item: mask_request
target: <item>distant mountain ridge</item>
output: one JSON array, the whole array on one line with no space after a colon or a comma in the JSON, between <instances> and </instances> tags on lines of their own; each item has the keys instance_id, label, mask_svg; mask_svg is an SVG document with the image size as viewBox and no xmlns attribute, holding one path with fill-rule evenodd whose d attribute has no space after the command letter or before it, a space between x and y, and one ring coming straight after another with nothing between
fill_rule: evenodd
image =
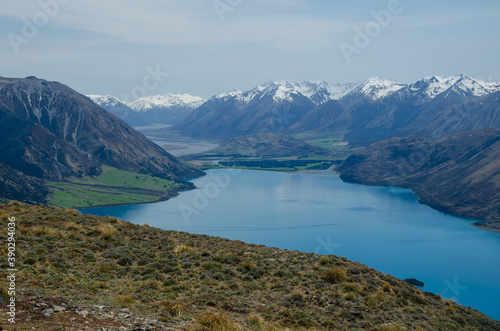
<instances>
[{"instance_id":1,"label":"distant mountain ridge","mask_svg":"<svg viewBox=\"0 0 500 331\"><path fill-rule=\"evenodd\" d=\"M336 136L343 136L354 144L364 145L394 136L405 136L413 134L418 130L430 134L425 128L429 120L440 121L439 116L451 111L456 117L457 109L465 107L466 111L457 115L477 122L469 122L475 129L491 127L500 127L500 122L496 120L487 123L484 116L472 115L477 108L497 108L494 98L487 98L500 92L500 84L481 81L465 75L448 77L438 76L427 77L411 84L402 84L375 77L362 82L342 84L308 81L303 82L285 81L270 82L247 91L235 90L215 95L196 109L184 120L174 126L173 130L192 137L226 139L256 133L274 132L305 135L313 137ZM448 129L438 133L442 135L460 132L461 128L448 127ZM470 102L482 98L486 102L491 103L492 107Z\"/></svg>"},{"instance_id":2,"label":"distant mountain ridge","mask_svg":"<svg viewBox=\"0 0 500 331\"><path fill-rule=\"evenodd\" d=\"M284 157L296 155L300 156L329 155L330 151L320 147L313 146L301 141L296 140L284 134L276 133L262 133L242 136L235 138L220 146L206 153L212 153L217 155L236 156L263 156Z\"/></svg>"},{"instance_id":3,"label":"distant mountain ridge","mask_svg":"<svg viewBox=\"0 0 500 331\"><path fill-rule=\"evenodd\" d=\"M132 102L128 103L110 95L87 95L90 99L102 107L125 121L130 125L135 126L144 126L154 124L175 124L186 117L196 108L205 102L205 99L187 94L168 94L164 95L156 95L144 97Z\"/></svg>"},{"instance_id":4,"label":"distant mountain ridge","mask_svg":"<svg viewBox=\"0 0 500 331\"><path fill-rule=\"evenodd\" d=\"M233 97L239 101L244 102L249 102L256 98L261 98L265 95L273 94L273 100L277 102L287 100L291 100L292 95L302 95L309 99L315 104L321 104L330 100L338 100L347 94L356 87L357 83L347 84L330 84L326 82L316 81L306 81L302 82L294 81L278 80L280 81L272 81L264 85L260 85L253 89L248 91L234 90L224 93L219 93L210 99L225 99L228 97Z\"/></svg>"},{"instance_id":5,"label":"distant mountain ridge","mask_svg":"<svg viewBox=\"0 0 500 331\"><path fill-rule=\"evenodd\" d=\"M101 108L88 98L58 82L51 82L33 77L22 79L12 79L0 78L0 124L2 128L0 135L0 160L11 169L10 174L21 173L24 181L31 187L42 184L41 180L66 180L72 177L95 176L100 174L103 164L123 170L175 180L201 175L201 172L177 159L133 129L123 121ZM22 186L11 187L11 191L28 188ZM34 179L29 181L25 176Z\"/></svg>"},{"instance_id":6,"label":"distant mountain ridge","mask_svg":"<svg viewBox=\"0 0 500 331\"><path fill-rule=\"evenodd\" d=\"M481 129L431 139L414 136L403 138L394 138L378 142L349 157L337 168L343 180L368 185L396 186L413 189L419 197L421 202L441 211L459 216L484 220L479 226L500 231L500 129Z\"/></svg>"},{"instance_id":7,"label":"distant mountain ridge","mask_svg":"<svg viewBox=\"0 0 500 331\"><path fill-rule=\"evenodd\" d=\"M174 108L174 107L195 109L205 102L206 100L200 97L187 94L172 94L170 93L165 95L157 95L147 96L139 99L128 104L133 110L138 111L148 111L152 109L160 107L165 108Z\"/></svg>"}]
</instances>

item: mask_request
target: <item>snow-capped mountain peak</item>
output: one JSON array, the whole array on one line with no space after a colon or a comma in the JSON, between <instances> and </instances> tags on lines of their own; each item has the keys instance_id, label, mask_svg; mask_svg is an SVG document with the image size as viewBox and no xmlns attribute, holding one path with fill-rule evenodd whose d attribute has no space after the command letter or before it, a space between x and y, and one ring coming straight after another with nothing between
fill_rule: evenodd
<instances>
[{"instance_id":1,"label":"snow-capped mountain peak","mask_svg":"<svg viewBox=\"0 0 500 331\"><path fill-rule=\"evenodd\" d=\"M298 92L290 82L286 82L285 84L276 85L274 89L273 90L273 98L274 102L291 101L293 101L293 97L294 93L295 95L299 94Z\"/></svg>"},{"instance_id":2,"label":"snow-capped mountain peak","mask_svg":"<svg viewBox=\"0 0 500 331\"><path fill-rule=\"evenodd\" d=\"M117 98L108 94L106 95L87 95L88 99L89 98L96 103L102 106L104 105L113 106L117 106L124 103Z\"/></svg>"},{"instance_id":3,"label":"snow-capped mountain peak","mask_svg":"<svg viewBox=\"0 0 500 331\"><path fill-rule=\"evenodd\" d=\"M194 109L198 107L206 101L206 100L200 97L187 94L167 94L165 95L161 95L147 96L137 100L128 104L130 108L136 111L147 111L154 108L170 108L174 107L183 108L189 108Z\"/></svg>"},{"instance_id":4,"label":"snow-capped mountain peak","mask_svg":"<svg viewBox=\"0 0 500 331\"><path fill-rule=\"evenodd\" d=\"M229 90L231 91L216 94L213 98L220 99L224 99L234 97L238 98L244 94L244 92L240 90L236 90L236 89L234 90Z\"/></svg>"},{"instance_id":5,"label":"snow-capped mountain peak","mask_svg":"<svg viewBox=\"0 0 500 331\"><path fill-rule=\"evenodd\" d=\"M355 90L355 92L362 94L374 100L382 99L401 89L405 87L405 84L403 84L391 81L378 77L373 77L359 84L359 85Z\"/></svg>"},{"instance_id":6,"label":"snow-capped mountain peak","mask_svg":"<svg viewBox=\"0 0 500 331\"><path fill-rule=\"evenodd\" d=\"M426 77L409 86L411 91L422 91L428 100L430 100L450 89L452 89L461 94L466 93L476 96L481 96L498 91L500 90L500 84L481 81L464 74L454 76L434 76Z\"/></svg>"},{"instance_id":7,"label":"snow-capped mountain peak","mask_svg":"<svg viewBox=\"0 0 500 331\"><path fill-rule=\"evenodd\" d=\"M240 102L248 103L256 98L261 99L267 96L271 96L274 102L278 103L286 101L293 101L295 97L300 96L310 99L313 103L318 105L331 100L339 100L350 92L358 85L357 83L337 84L332 84L322 81L298 81L276 80L256 87L247 91L233 90L228 92L216 94L214 98L219 99L234 98Z\"/></svg>"},{"instance_id":8,"label":"snow-capped mountain peak","mask_svg":"<svg viewBox=\"0 0 500 331\"><path fill-rule=\"evenodd\" d=\"M115 97L110 95L100 95L92 94L86 96L105 109L122 106L126 106L135 111L147 111L154 108L161 108L165 109L172 108L179 108L194 109L198 107L207 100L205 99L187 94L172 94L147 96L130 103L126 103Z\"/></svg>"}]
</instances>

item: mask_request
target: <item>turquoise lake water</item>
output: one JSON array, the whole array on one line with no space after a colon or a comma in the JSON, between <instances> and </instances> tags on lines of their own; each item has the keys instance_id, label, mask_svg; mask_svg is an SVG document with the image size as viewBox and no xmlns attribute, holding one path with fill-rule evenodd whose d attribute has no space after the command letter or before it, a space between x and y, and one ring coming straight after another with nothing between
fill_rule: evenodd
<instances>
[{"instance_id":1,"label":"turquoise lake water","mask_svg":"<svg viewBox=\"0 0 500 331\"><path fill-rule=\"evenodd\" d=\"M478 229L470 225L472 221L446 215L419 203L417 197L409 190L396 188L374 187L345 183L336 175L320 175L238 170L209 170L206 176L192 180L198 189L182 193L174 199L156 203L105 208L83 209L83 213L114 216L138 224L146 223L152 226L164 229L216 236L285 249L343 256L402 279L413 278L423 281L426 285L423 290L438 294L480 311L500 321L500 234Z\"/></svg>"}]
</instances>

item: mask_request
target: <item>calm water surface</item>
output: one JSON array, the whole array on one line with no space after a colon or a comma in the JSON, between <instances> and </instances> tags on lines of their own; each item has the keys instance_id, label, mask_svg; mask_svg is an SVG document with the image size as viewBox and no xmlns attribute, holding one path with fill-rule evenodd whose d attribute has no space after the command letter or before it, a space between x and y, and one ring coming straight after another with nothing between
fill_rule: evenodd
<instances>
[{"instance_id":1,"label":"calm water surface","mask_svg":"<svg viewBox=\"0 0 500 331\"><path fill-rule=\"evenodd\" d=\"M291 250L339 255L401 278L417 278L426 284L424 289L478 310L500 321L500 234L478 229L470 225L471 221L446 215L419 203L417 197L409 190L396 188L374 187L345 183L336 175L291 174L259 171L211 170L204 177L191 180L199 189L182 193L179 197L164 202L106 208L84 209L84 213L114 216L138 224L146 223L154 227L222 237Z\"/></svg>"}]
</instances>

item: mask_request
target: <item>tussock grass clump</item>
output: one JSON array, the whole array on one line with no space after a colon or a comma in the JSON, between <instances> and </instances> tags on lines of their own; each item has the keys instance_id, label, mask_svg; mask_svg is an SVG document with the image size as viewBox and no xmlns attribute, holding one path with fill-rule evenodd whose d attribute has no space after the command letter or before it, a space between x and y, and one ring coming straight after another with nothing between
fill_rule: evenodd
<instances>
[{"instance_id":1,"label":"tussock grass clump","mask_svg":"<svg viewBox=\"0 0 500 331\"><path fill-rule=\"evenodd\" d=\"M329 283L334 284L341 283L347 281L348 278L345 270L339 267L332 267L328 269L327 269L322 272L322 275L323 279Z\"/></svg>"},{"instance_id":2,"label":"tussock grass clump","mask_svg":"<svg viewBox=\"0 0 500 331\"><path fill-rule=\"evenodd\" d=\"M379 328L378 331L398 331L403 330L403 328L397 325L389 324L390 325L385 325Z\"/></svg>"},{"instance_id":3,"label":"tussock grass clump","mask_svg":"<svg viewBox=\"0 0 500 331\"><path fill-rule=\"evenodd\" d=\"M323 255L318 259L318 263L322 266L329 266L334 264L338 259L336 256L330 255Z\"/></svg>"},{"instance_id":4,"label":"tussock grass clump","mask_svg":"<svg viewBox=\"0 0 500 331\"><path fill-rule=\"evenodd\" d=\"M62 227L67 230L71 230L82 231L84 228L80 225L72 221L66 221L61 224Z\"/></svg>"},{"instance_id":5,"label":"tussock grass clump","mask_svg":"<svg viewBox=\"0 0 500 331\"><path fill-rule=\"evenodd\" d=\"M204 313L196 315L194 325L188 330L199 331L242 331L246 330L243 326L230 319L227 315L219 311L209 311Z\"/></svg>"},{"instance_id":6,"label":"tussock grass clump","mask_svg":"<svg viewBox=\"0 0 500 331\"><path fill-rule=\"evenodd\" d=\"M255 329L260 328L265 324L265 322L261 316L254 314L253 314L248 317L248 322L251 328Z\"/></svg>"},{"instance_id":7,"label":"tussock grass clump","mask_svg":"<svg viewBox=\"0 0 500 331\"><path fill-rule=\"evenodd\" d=\"M64 233L58 229L49 227L40 226L36 226L31 229L31 233L35 236L48 236L46 237L56 236L60 238L64 237Z\"/></svg>"},{"instance_id":8,"label":"tussock grass clump","mask_svg":"<svg viewBox=\"0 0 500 331\"><path fill-rule=\"evenodd\" d=\"M119 232L113 225L109 224L101 224L94 229L98 232L99 232L101 237L105 239L109 239Z\"/></svg>"},{"instance_id":9,"label":"tussock grass clump","mask_svg":"<svg viewBox=\"0 0 500 331\"><path fill-rule=\"evenodd\" d=\"M362 292L365 288L361 285L357 283L346 283L342 285L344 286L345 291L350 292L362 293Z\"/></svg>"},{"instance_id":10,"label":"tussock grass clump","mask_svg":"<svg viewBox=\"0 0 500 331\"><path fill-rule=\"evenodd\" d=\"M259 315L255 314L253 314L248 317L247 321L247 325L250 330L254 330L275 331L289 331L292 329L284 327L283 327L276 323L272 323L265 321L263 317ZM313 331L317 329L308 329L294 328L294 330L304 330Z\"/></svg>"},{"instance_id":11,"label":"tussock grass clump","mask_svg":"<svg viewBox=\"0 0 500 331\"><path fill-rule=\"evenodd\" d=\"M389 283L385 283L383 286L384 293L385 292L392 292L392 287Z\"/></svg>"},{"instance_id":12,"label":"tussock grass clump","mask_svg":"<svg viewBox=\"0 0 500 331\"><path fill-rule=\"evenodd\" d=\"M69 209L67 209L64 211L70 215L77 216L81 214L77 209L71 208Z\"/></svg>"},{"instance_id":13,"label":"tussock grass clump","mask_svg":"<svg viewBox=\"0 0 500 331\"><path fill-rule=\"evenodd\" d=\"M117 297L116 295L115 301L119 304L121 308L132 308L136 302L136 300L132 297L128 295L118 295Z\"/></svg>"},{"instance_id":14,"label":"tussock grass clump","mask_svg":"<svg viewBox=\"0 0 500 331\"><path fill-rule=\"evenodd\" d=\"M196 250L192 247L185 245L179 245L175 247L173 251L176 255L182 255L194 253Z\"/></svg>"},{"instance_id":15,"label":"tussock grass clump","mask_svg":"<svg viewBox=\"0 0 500 331\"><path fill-rule=\"evenodd\" d=\"M181 303L177 303L163 300L165 301L160 301L154 304L154 306L159 308L159 310L166 312L169 316L174 317L180 318L181 317L188 312L188 308L185 304Z\"/></svg>"}]
</instances>

